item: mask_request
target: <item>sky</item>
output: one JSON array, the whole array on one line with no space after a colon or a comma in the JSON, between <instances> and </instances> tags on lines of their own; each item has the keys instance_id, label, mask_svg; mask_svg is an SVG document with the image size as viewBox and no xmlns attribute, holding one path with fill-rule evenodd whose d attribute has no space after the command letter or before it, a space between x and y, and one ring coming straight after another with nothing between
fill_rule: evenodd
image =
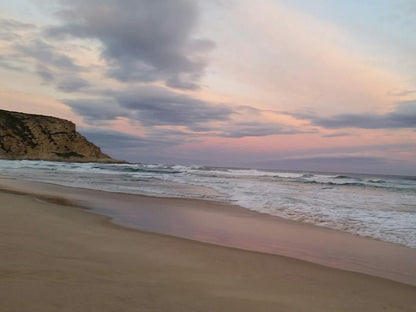
<instances>
[{"instance_id":1,"label":"sky","mask_svg":"<svg viewBox=\"0 0 416 312\"><path fill-rule=\"evenodd\" d=\"M416 175L416 9L416 0L377 0L371 1L345 0L199 0L84 0L62 1L0 0L0 109L55 116L75 122L79 131L113 157L134 162L246 167L303 170Z\"/></svg>"}]
</instances>

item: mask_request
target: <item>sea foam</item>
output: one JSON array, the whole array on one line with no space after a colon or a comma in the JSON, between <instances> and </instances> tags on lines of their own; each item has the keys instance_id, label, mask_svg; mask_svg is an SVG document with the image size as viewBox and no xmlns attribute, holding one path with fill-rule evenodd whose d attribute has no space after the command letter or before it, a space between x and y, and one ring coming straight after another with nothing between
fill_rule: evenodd
<instances>
[{"instance_id":1,"label":"sea foam","mask_svg":"<svg viewBox=\"0 0 416 312\"><path fill-rule=\"evenodd\" d=\"M63 163L39 161L16 161L0 160L0 171L2 175L24 179L99 190L166 197L181 197L230 202L251 210L285 218L331 228L359 235L405 245L416 249L416 177L383 176L343 173L338 174L310 172L290 172L275 170L243 169L154 164L125 164Z\"/></svg>"}]
</instances>

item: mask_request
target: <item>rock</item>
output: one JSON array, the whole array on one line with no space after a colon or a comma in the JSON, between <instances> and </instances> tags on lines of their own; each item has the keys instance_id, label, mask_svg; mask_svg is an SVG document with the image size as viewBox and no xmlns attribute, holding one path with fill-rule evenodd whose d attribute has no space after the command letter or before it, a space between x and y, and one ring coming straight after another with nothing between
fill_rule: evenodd
<instances>
[{"instance_id":1,"label":"rock","mask_svg":"<svg viewBox=\"0 0 416 312\"><path fill-rule=\"evenodd\" d=\"M70 121L53 117L0 110L0 158L7 159L18 159L39 160L58 161L81 162L108 162L115 163L120 161L115 160L103 153L100 148L90 142L83 136L77 132L75 124Z\"/></svg>"}]
</instances>

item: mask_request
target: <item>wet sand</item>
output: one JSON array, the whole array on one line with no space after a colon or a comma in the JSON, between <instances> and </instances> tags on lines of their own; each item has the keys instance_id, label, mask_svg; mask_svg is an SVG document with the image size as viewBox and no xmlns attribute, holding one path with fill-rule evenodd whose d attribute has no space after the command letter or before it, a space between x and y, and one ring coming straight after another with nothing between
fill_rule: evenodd
<instances>
[{"instance_id":1,"label":"wet sand","mask_svg":"<svg viewBox=\"0 0 416 312\"><path fill-rule=\"evenodd\" d=\"M163 235L128 229L110 222L110 218L94 214L73 206L71 201L49 196L35 197L2 190L0 194L0 301L1 311L169 311L416 311L416 287L372 276L330 268L291 258L214 245Z\"/></svg>"},{"instance_id":2,"label":"wet sand","mask_svg":"<svg viewBox=\"0 0 416 312\"><path fill-rule=\"evenodd\" d=\"M88 190L35 182L20 181L13 179L0 179L0 188L6 188L39 194L44 196L64 198L92 211L112 217L115 223L141 230L200 241L213 244L278 255L282 255L335 268L377 276L416 286L416 250L398 245L358 236L308 224L286 220L247 210L240 207L218 202L187 199L176 199L162 198Z\"/></svg>"},{"instance_id":3,"label":"wet sand","mask_svg":"<svg viewBox=\"0 0 416 312\"><path fill-rule=\"evenodd\" d=\"M50 203L29 196L0 192L1 255L0 266L0 299L2 311L272 311L285 311L412 311L416 305L415 287L361 274L338 270L284 257L216 246L183 239L131 230L110 223L109 218L92 214L74 207Z\"/></svg>"}]
</instances>

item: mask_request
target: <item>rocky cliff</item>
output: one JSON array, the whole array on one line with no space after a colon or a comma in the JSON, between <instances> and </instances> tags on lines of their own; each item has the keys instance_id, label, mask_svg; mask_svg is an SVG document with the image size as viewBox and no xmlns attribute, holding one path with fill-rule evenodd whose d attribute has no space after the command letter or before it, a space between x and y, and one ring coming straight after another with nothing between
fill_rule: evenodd
<instances>
[{"instance_id":1,"label":"rocky cliff","mask_svg":"<svg viewBox=\"0 0 416 312\"><path fill-rule=\"evenodd\" d=\"M118 162L102 152L100 148L87 140L87 139L77 132L75 124L69 121L53 117L0 110L0 158L7 159L19 159L42 160L59 161L82 162Z\"/></svg>"}]
</instances>

